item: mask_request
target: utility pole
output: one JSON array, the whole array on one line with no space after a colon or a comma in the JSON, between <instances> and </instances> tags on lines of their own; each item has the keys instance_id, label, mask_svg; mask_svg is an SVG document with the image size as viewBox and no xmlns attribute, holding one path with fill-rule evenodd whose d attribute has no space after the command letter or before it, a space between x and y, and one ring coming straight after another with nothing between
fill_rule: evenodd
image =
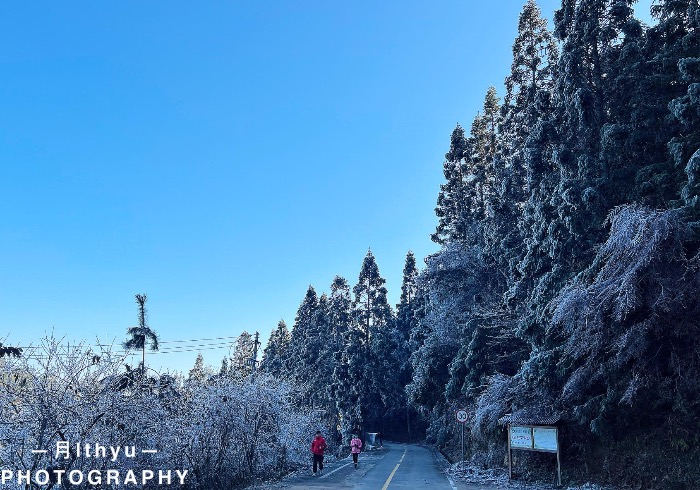
<instances>
[{"instance_id":1,"label":"utility pole","mask_svg":"<svg viewBox=\"0 0 700 490\"><path fill-rule=\"evenodd\" d=\"M255 372L257 361L257 356L258 348L260 344L259 339L259 332L256 331L255 336L253 349L253 353L252 357L250 361L251 367L251 382L253 382L255 376Z\"/></svg>"}]
</instances>

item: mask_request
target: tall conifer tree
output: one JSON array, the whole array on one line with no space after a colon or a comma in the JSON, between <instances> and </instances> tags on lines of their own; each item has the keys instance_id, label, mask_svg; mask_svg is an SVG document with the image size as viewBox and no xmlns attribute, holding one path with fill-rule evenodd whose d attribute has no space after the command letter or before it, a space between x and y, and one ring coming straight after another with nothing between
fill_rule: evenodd
<instances>
[{"instance_id":1,"label":"tall conifer tree","mask_svg":"<svg viewBox=\"0 0 700 490\"><path fill-rule=\"evenodd\" d=\"M253 357L254 347L253 342L254 344L253 336L245 330L237 338L232 351L230 360L229 375L238 378L244 378L251 374L252 370L251 361Z\"/></svg>"},{"instance_id":2,"label":"tall conifer tree","mask_svg":"<svg viewBox=\"0 0 700 490\"><path fill-rule=\"evenodd\" d=\"M354 299L354 309L355 321L364 334L364 342L368 347L371 337L381 329L387 328L391 320L392 312L387 300L387 290L384 285L386 281L381 276L375 259L370 249L364 258L357 284L353 287Z\"/></svg>"},{"instance_id":3,"label":"tall conifer tree","mask_svg":"<svg viewBox=\"0 0 700 490\"><path fill-rule=\"evenodd\" d=\"M452 132L450 144L450 150L446 153L443 165L443 172L446 182L441 184L435 211L438 218L438 224L435 232L430 236L435 243L443 244L447 241L458 240L464 240L466 236L467 217L465 205L466 201L465 174L467 166L465 156L468 152L468 145L463 128L458 124Z\"/></svg>"},{"instance_id":4,"label":"tall conifer tree","mask_svg":"<svg viewBox=\"0 0 700 490\"><path fill-rule=\"evenodd\" d=\"M390 333L393 321L393 313L387 299L387 291L384 285L386 281L381 276L371 249L364 258L357 285L353 288L354 296L354 311L355 323L362 334L366 358L364 374L367 391L363 405L367 408L369 420L375 424L381 424L381 419L387 409L390 399L394 399L396 394L396 384L392 377L396 374L391 365L391 354L393 350Z\"/></svg>"},{"instance_id":5,"label":"tall conifer tree","mask_svg":"<svg viewBox=\"0 0 700 490\"><path fill-rule=\"evenodd\" d=\"M281 377L286 375L284 368L287 354L287 350L290 342L290 333L284 320L280 320L276 328L271 334L263 353L261 364L261 370L269 373L277 377Z\"/></svg>"}]
</instances>

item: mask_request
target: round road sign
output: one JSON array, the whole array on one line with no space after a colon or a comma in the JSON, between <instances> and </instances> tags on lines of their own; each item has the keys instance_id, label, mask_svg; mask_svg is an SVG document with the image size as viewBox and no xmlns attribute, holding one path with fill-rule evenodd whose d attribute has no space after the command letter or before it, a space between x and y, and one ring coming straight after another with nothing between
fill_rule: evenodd
<instances>
[{"instance_id":1,"label":"round road sign","mask_svg":"<svg viewBox=\"0 0 700 490\"><path fill-rule=\"evenodd\" d=\"M457 422L462 424L466 423L468 415L467 411L464 409L460 409L456 411L456 418Z\"/></svg>"}]
</instances>

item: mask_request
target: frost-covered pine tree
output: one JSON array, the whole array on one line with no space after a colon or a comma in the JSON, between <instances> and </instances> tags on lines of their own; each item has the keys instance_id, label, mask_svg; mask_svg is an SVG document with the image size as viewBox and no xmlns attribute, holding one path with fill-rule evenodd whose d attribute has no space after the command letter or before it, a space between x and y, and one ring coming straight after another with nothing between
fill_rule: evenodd
<instances>
[{"instance_id":1,"label":"frost-covered pine tree","mask_svg":"<svg viewBox=\"0 0 700 490\"><path fill-rule=\"evenodd\" d=\"M554 253L570 272L580 271L592 257L594 247L604 240L603 222L609 211L620 202L620 193L611 180L610 170L601 159L601 130L609 120L611 107L617 102L610 97L610 76L613 69L612 64L620 49L620 37L624 37L624 26L633 18L632 0L565 0L555 16L555 32L563 43L556 83L560 118L560 144L555 156L560 175L558 187L553 197L559 217L556 232L558 236ZM562 281L560 276L554 281Z\"/></svg>"},{"instance_id":2,"label":"frost-covered pine tree","mask_svg":"<svg viewBox=\"0 0 700 490\"><path fill-rule=\"evenodd\" d=\"M392 312L387 300L387 290L384 285L386 281L380 274L376 261L370 249L364 258L358 279L358 283L353 287L354 299L353 308L354 320L363 333L368 346L372 336L380 330L388 327L392 317Z\"/></svg>"},{"instance_id":3,"label":"frost-covered pine tree","mask_svg":"<svg viewBox=\"0 0 700 490\"><path fill-rule=\"evenodd\" d=\"M512 138L513 151L517 151L518 142L524 142L539 116L535 108L536 100L541 91L551 91L553 85L558 49L555 39L548 29L546 19L542 17L540 9L534 0L528 0L520 13L518 25L518 32L512 47L513 59L510 73L506 79L506 94L504 104L506 111L505 125Z\"/></svg>"},{"instance_id":4,"label":"frost-covered pine tree","mask_svg":"<svg viewBox=\"0 0 700 490\"><path fill-rule=\"evenodd\" d=\"M380 423L381 416L386 409L389 400L395 397L397 382L392 378L396 374L391 362L394 347L390 335L393 322L393 313L387 299L387 291L384 285L386 281L380 274L375 259L370 249L365 257L358 278L358 283L353 287L354 299L353 308L354 324L357 332L362 333L364 352L364 374L366 389L364 405L368 410L369 422L376 424Z\"/></svg>"},{"instance_id":5,"label":"frost-covered pine tree","mask_svg":"<svg viewBox=\"0 0 700 490\"><path fill-rule=\"evenodd\" d=\"M333 341L337 352L342 345L343 339L351 324L352 320L352 297L349 285L346 279L336 275L331 285L331 294L329 300L328 314L333 334Z\"/></svg>"},{"instance_id":6,"label":"frost-covered pine tree","mask_svg":"<svg viewBox=\"0 0 700 490\"><path fill-rule=\"evenodd\" d=\"M419 293L417 283L418 271L415 257L412 251L409 251L406 256L403 274L400 301L396 308L396 317L392 331L392 338L394 345L394 361L397 371L397 383L401 389L400 398L393 410L395 419L405 419L405 429L410 438L412 434L412 409L406 394L405 388L412 380L412 367L410 362L411 350L411 333L417 326L419 317L417 313L422 305L422 298Z\"/></svg>"},{"instance_id":7,"label":"frost-covered pine tree","mask_svg":"<svg viewBox=\"0 0 700 490\"><path fill-rule=\"evenodd\" d=\"M333 325L331 322L331 304L328 295L323 293L319 299L318 309L315 324L315 332L317 349L316 356L316 369L313 375L312 381L314 388L312 391L312 398L314 406L332 411L334 406L331 396L332 389L331 385L334 368L335 352Z\"/></svg>"},{"instance_id":8,"label":"frost-covered pine tree","mask_svg":"<svg viewBox=\"0 0 700 490\"><path fill-rule=\"evenodd\" d=\"M446 182L440 186L435 212L438 217L438 224L435 232L430 236L435 243L442 244L450 240L464 240L467 234L466 228L467 224L466 195L466 174L467 164L464 157L468 152L468 143L463 129L458 123L451 135L450 150L446 153L443 165L443 172Z\"/></svg>"},{"instance_id":9,"label":"frost-covered pine tree","mask_svg":"<svg viewBox=\"0 0 700 490\"><path fill-rule=\"evenodd\" d=\"M188 380L191 382L197 382L201 383L205 381L207 377L207 373L205 369L203 357L201 353L198 353L195 363L193 367L189 372Z\"/></svg>"},{"instance_id":10,"label":"frost-covered pine tree","mask_svg":"<svg viewBox=\"0 0 700 490\"><path fill-rule=\"evenodd\" d=\"M364 373L365 352L363 342L363 336L358 327L353 322L352 306L353 302L350 288L346 279L337 275L332 281L328 309L328 317L331 329L331 337L327 348L332 354L332 366L331 381L329 385L329 400L333 405L336 420L336 424L340 429L344 444L348 445L352 433L362 422L361 395L366 392Z\"/></svg>"},{"instance_id":11,"label":"frost-covered pine tree","mask_svg":"<svg viewBox=\"0 0 700 490\"><path fill-rule=\"evenodd\" d=\"M700 218L700 54L697 47L700 43L700 6L697 1L683 0L672 2L661 2L654 6L653 12L660 19L658 28L662 33L664 42L661 50L668 66L669 76L674 81L671 93L677 94L669 104L669 108L679 126L678 133L674 135L668 145L673 160L673 168L682 170L684 174L680 179L682 184L681 197L686 205L692 207L696 220Z\"/></svg>"},{"instance_id":12,"label":"frost-covered pine tree","mask_svg":"<svg viewBox=\"0 0 700 490\"><path fill-rule=\"evenodd\" d=\"M230 358L229 371L229 375L235 378L240 379L248 377L252 372L252 366L251 362L253 358L254 348L254 343L253 336L246 331L243 331L236 340Z\"/></svg>"},{"instance_id":13,"label":"frost-covered pine tree","mask_svg":"<svg viewBox=\"0 0 700 490\"><path fill-rule=\"evenodd\" d=\"M223 377L227 376L229 372L229 368L228 359L224 357L221 362L219 373L219 377Z\"/></svg>"},{"instance_id":14,"label":"frost-covered pine tree","mask_svg":"<svg viewBox=\"0 0 700 490\"><path fill-rule=\"evenodd\" d=\"M558 51L553 35L547 30L547 22L534 2L529 1L524 7L519 20L518 33L513 45L513 60L510 74L506 80L507 89L502 137L504 141L504 158L513 171L515 188L504 198L506 215L501 221L507 223L506 230L512 227L512 216L517 215L517 233L511 232L506 246L517 254L509 253L509 275L506 299L510 308L523 308L520 323L521 334L528 339L541 330L538 326L542 305L546 303L541 297L548 283L541 283L544 274L551 270L557 215L551 200L559 182L559 170L555 162L555 152L559 141L558 122L553 102ZM516 190L519 178L522 195ZM513 236L521 241L517 244L512 243ZM521 200L517 205L511 202Z\"/></svg>"},{"instance_id":15,"label":"frost-covered pine tree","mask_svg":"<svg viewBox=\"0 0 700 490\"><path fill-rule=\"evenodd\" d=\"M299 385L301 398L304 403L310 404L318 389L316 385L319 374L319 358L323 345L323 341L319 334L319 318L320 312L318 295L313 287L309 286L305 296L298 308L294 326L291 332L285 367L288 371L291 378Z\"/></svg>"},{"instance_id":16,"label":"frost-covered pine tree","mask_svg":"<svg viewBox=\"0 0 700 490\"><path fill-rule=\"evenodd\" d=\"M474 120L471 127L467 157L467 164L468 172L466 178L467 184L466 211L470 223L483 222L494 218L494 203L498 199L496 186L497 176L498 129L501 121L500 106L500 100L494 87L489 87L485 96L483 107L483 113L478 114ZM470 244L482 243L482 235L478 233L473 233L468 239Z\"/></svg>"},{"instance_id":17,"label":"frost-covered pine tree","mask_svg":"<svg viewBox=\"0 0 700 490\"><path fill-rule=\"evenodd\" d=\"M271 334L263 353L261 364L261 371L266 372L278 378L285 376L285 360L288 353L288 348L290 341L290 333L284 320L280 320L276 328Z\"/></svg>"},{"instance_id":18,"label":"frost-covered pine tree","mask_svg":"<svg viewBox=\"0 0 700 490\"><path fill-rule=\"evenodd\" d=\"M502 269L507 271L509 287L513 288L523 279L518 266L527 248L527 226L522 226L523 218L530 195L541 192L538 188L544 176L533 172L531 154L543 147L534 141L541 130L540 126L551 116L547 101L551 99L558 51L555 39L547 27L547 20L542 17L541 12L534 0L528 0L519 17L518 32L513 44L511 71L505 81L506 93L501 111L502 116L498 140L498 164L496 168L496 198L493 202L494 218L488 224L485 250ZM514 289L507 296L512 297L518 289Z\"/></svg>"},{"instance_id":19,"label":"frost-covered pine tree","mask_svg":"<svg viewBox=\"0 0 700 490\"><path fill-rule=\"evenodd\" d=\"M307 359L310 349L308 344L312 341L311 336L315 329L314 324L318 310L318 296L313 286L309 286L305 295L297 311L294 325L290 334L290 340L288 348L287 367L291 372L298 372L309 359Z\"/></svg>"},{"instance_id":20,"label":"frost-covered pine tree","mask_svg":"<svg viewBox=\"0 0 700 490\"><path fill-rule=\"evenodd\" d=\"M335 426L340 428L343 444L348 445L352 434L362 428L366 419L366 404L371 390L366 367L368 352L365 331L355 319L352 295L347 280L337 275L331 285L331 293L328 303L328 318L331 335L327 349L332 355L331 359L332 371L328 388L329 402L333 405L334 421Z\"/></svg>"},{"instance_id":21,"label":"frost-covered pine tree","mask_svg":"<svg viewBox=\"0 0 700 490\"><path fill-rule=\"evenodd\" d=\"M352 324L345 336L344 348L340 354L338 362L334 363L333 382L333 397L338 417L338 425L340 429L344 444L349 445L352 433L368 429L365 425L367 408L367 402L369 398L370 386L367 380L365 367L366 353L363 334L356 326Z\"/></svg>"},{"instance_id":22,"label":"frost-covered pine tree","mask_svg":"<svg viewBox=\"0 0 700 490\"><path fill-rule=\"evenodd\" d=\"M441 417L446 411L445 389L450 377L449 367L470 333L464 330L475 307L492 298L490 288L498 272L487 268L479 248L475 246L465 246L462 242L447 243L440 252L429 257L426 261L426 268L418 275L417 282L422 298L417 324L411 334L411 344L415 349L411 355L412 379L406 390L409 398L423 413L438 412L440 418L431 419L430 438L439 439L433 431L439 432L444 422Z\"/></svg>"},{"instance_id":23,"label":"frost-covered pine tree","mask_svg":"<svg viewBox=\"0 0 700 490\"><path fill-rule=\"evenodd\" d=\"M417 283L418 271L415 257L412 251L409 251L406 256L403 272L400 301L396 308L397 313L393 331L394 341L396 345L395 355L400 371L400 379L403 387L410 381L411 375L411 369L409 360L410 352L410 348L409 343L411 332L416 326L418 320L416 313L420 305L420 300Z\"/></svg>"}]
</instances>

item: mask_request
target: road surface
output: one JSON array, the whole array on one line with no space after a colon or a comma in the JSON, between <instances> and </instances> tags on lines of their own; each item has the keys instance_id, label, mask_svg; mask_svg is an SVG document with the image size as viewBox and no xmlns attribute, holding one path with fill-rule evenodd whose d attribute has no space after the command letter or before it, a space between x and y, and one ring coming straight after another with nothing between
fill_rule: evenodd
<instances>
[{"instance_id":1,"label":"road surface","mask_svg":"<svg viewBox=\"0 0 700 490\"><path fill-rule=\"evenodd\" d=\"M408 444L386 443L383 449L360 453L358 469L355 469L350 457L325 466L323 473L312 476L311 470L290 477L268 488L291 490L351 489L356 490L406 490L410 489L451 490L477 490L493 488L479 485L468 485L450 480L442 469L444 459L433 450L427 447Z\"/></svg>"}]
</instances>

